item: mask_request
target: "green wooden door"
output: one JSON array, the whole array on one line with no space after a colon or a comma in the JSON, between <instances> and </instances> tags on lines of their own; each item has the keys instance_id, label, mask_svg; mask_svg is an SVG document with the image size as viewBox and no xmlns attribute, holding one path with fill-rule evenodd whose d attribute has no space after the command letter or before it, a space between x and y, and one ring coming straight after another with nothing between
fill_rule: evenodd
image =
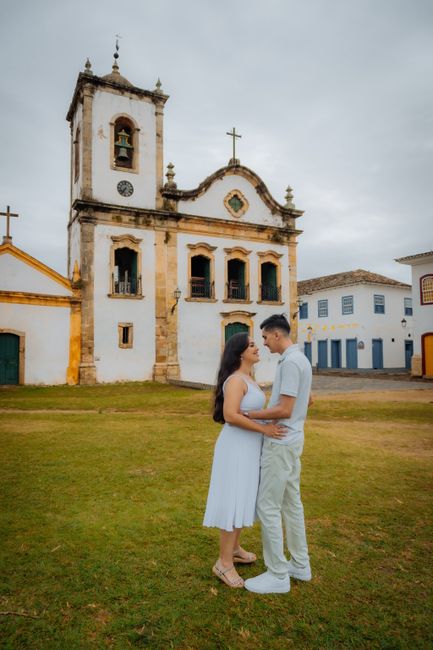
<instances>
[{"instance_id":1,"label":"green wooden door","mask_svg":"<svg viewBox=\"0 0 433 650\"><path fill-rule=\"evenodd\" d=\"M12 334L4 333L0 335L0 384L19 384L19 336Z\"/></svg>"},{"instance_id":2,"label":"green wooden door","mask_svg":"<svg viewBox=\"0 0 433 650\"><path fill-rule=\"evenodd\" d=\"M226 326L225 329L225 341L227 342L228 339L235 334L239 332L245 332L249 333L249 328L246 324L238 322L234 322L236 323L231 323Z\"/></svg>"}]
</instances>

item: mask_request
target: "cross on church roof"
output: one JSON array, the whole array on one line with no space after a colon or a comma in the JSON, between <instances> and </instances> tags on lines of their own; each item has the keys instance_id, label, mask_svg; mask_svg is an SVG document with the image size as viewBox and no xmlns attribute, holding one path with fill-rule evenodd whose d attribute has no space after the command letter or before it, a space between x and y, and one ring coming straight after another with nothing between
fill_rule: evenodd
<instances>
[{"instance_id":1,"label":"cross on church roof","mask_svg":"<svg viewBox=\"0 0 433 650\"><path fill-rule=\"evenodd\" d=\"M236 134L235 127L233 127L231 132L227 132L225 133L233 138L233 155L229 162L229 165L238 165L240 161L238 160L240 159L236 159L235 148L235 144L236 138L241 138L242 136L243 135Z\"/></svg>"},{"instance_id":2,"label":"cross on church roof","mask_svg":"<svg viewBox=\"0 0 433 650\"><path fill-rule=\"evenodd\" d=\"M7 223L6 236L3 237L3 244L10 243L12 242L12 238L10 235L10 218L13 217L17 217L20 215L17 213L11 213L10 211L10 207L8 204L6 212L0 212L0 216L6 216L7 220Z\"/></svg>"}]
</instances>

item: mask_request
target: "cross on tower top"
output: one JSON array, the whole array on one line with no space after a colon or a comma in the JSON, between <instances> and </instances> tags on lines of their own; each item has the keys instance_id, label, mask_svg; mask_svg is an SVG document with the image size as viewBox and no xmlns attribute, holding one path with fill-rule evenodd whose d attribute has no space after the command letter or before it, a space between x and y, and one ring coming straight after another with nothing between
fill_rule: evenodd
<instances>
[{"instance_id":1,"label":"cross on tower top","mask_svg":"<svg viewBox=\"0 0 433 650\"><path fill-rule=\"evenodd\" d=\"M6 212L0 212L0 216L6 216L7 220L7 223L6 236L3 237L3 244L10 243L12 242L12 238L10 235L10 218L13 217L17 217L20 215L17 213L11 213L10 211L10 207L8 204Z\"/></svg>"},{"instance_id":2,"label":"cross on tower top","mask_svg":"<svg viewBox=\"0 0 433 650\"><path fill-rule=\"evenodd\" d=\"M240 162L239 159L236 159L235 148L236 138L240 138L243 136L236 133L235 127L233 127L231 132L227 132L225 133L233 138L233 155L229 162L229 165L239 165Z\"/></svg>"}]
</instances>

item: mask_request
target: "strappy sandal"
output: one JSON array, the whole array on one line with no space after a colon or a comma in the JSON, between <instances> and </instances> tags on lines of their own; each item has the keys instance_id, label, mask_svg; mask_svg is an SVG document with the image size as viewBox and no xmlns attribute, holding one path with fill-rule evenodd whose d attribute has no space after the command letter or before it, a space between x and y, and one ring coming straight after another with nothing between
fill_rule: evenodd
<instances>
[{"instance_id":1,"label":"strappy sandal","mask_svg":"<svg viewBox=\"0 0 433 650\"><path fill-rule=\"evenodd\" d=\"M245 551L243 549L239 548L237 552L236 550L233 555L233 563L249 564L254 562L258 559L254 553ZM243 551L243 555L239 554L239 551Z\"/></svg>"},{"instance_id":2,"label":"strappy sandal","mask_svg":"<svg viewBox=\"0 0 433 650\"><path fill-rule=\"evenodd\" d=\"M230 567L223 571L218 568L217 564L215 564L212 569L213 574L226 584L228 586L232 588L244 588L244 580L240 576L234 581L230 580L225 574L229 571L234 568L234 564Z\"/></svg>"}]
</instances>

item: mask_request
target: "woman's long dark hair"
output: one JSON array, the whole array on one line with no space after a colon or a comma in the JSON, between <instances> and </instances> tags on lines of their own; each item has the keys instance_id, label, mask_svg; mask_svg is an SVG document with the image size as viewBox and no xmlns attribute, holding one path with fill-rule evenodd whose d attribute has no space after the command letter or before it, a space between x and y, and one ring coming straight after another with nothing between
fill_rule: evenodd
<instances>
[{"instance_id":1,"label":"woman's long dark hair","mask_svg":"<svg viewBox=\"0 0 433 650\"><path fill-rule=\"evenodd\" d=\"M213 419L217 422L224 423L223 410L224 397L223 390L223 385L227 378L239 368L241 363L241 355L247 348L249 344L249 336L247 332L241 332L235 334L229 338L225 345L218 373L216 386L214 396L214 406Z\"/></svg>"}]
</instances>

